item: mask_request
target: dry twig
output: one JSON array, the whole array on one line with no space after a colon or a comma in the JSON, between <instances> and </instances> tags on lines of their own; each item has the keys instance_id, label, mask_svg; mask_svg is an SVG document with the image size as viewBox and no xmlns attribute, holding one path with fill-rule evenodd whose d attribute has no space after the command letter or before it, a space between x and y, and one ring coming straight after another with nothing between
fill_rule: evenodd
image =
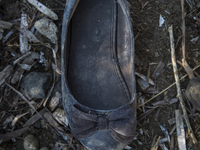
<instances>
[{"instance_id":1,"label":"dry twig","mask_svg":"<svg viewBox=\"0 0 200 150\"><path fill-rule=\"evenodd\" d=\"M183 121L181 111L179 110L175 110L176 120L176 128L178 141L178 145L180 150L186 150L186 144L185 133Z\"/></svg>"},{"instance_id":2,"label":"dry twig","mask_svg":"<svg viewBox=\"0 0 200 150\"><path fill-rule=\"evenodd\" d=\"M170 38L171 54L171 58L173 67L174 75L176 83L177 89L177 97L179 98L181 106L183 111L184 117L188 130L188 132L193 141L194 144L198 142L197 141L193 133L188 117L186 109L184 103L183 98L181 93L180 82L178 74L177 66L176 61L175 53L174 42L173 32L173 28L171 25L168 30L169 32Z\"/></svg>"},{"instance_id":3,"label":"dry twig","mask_svg":"<svg viewBox=\"0 0 200 150\"><path fill-rule=\"evenodd\" d=\"M153 99L157 97L172 87L177 83L175 82L163 90L159 93L154 96L142 104L136 107L138 108L153 100ZM193 68L193 71L199 68L200 66L200 64L198 65L197 66ZM184 79L184 78L188 76L188 74L184 75L180 80L180 81Z\"/></svg>"},{"instance_id":4,"label":"dry twig","mask_svg":"<svg viewBox=\"0 0 200 150\"><path fill-rule=\"evenodd\" d=\"M185 17L184 4L184 0L181 0L182 14L182 53L183 57L182 59L182 63L178 62L181 66L183 66L189 77L191 80L194 76L194 74L192 70L188 64L186 60L185 53Z\"/></svg>"}]
</instances>

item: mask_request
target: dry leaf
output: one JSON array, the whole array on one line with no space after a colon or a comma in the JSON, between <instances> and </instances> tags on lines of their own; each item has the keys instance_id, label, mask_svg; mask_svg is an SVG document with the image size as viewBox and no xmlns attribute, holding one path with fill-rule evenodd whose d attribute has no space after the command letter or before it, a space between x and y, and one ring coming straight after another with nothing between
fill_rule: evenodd
<instances>
[{"instance_id":1,"label":"dry leaf","mask_svg":"<svg viewBox=\"0 0 200 150\"><path fill-rule=\"evenodd\" d=\"M28 2L34 6L42 13L53 19L53 20L57 20L58 18L58 16L51 10L41 3L39 1L35 0L27 0Z\"/></svg>"}]
</instances>

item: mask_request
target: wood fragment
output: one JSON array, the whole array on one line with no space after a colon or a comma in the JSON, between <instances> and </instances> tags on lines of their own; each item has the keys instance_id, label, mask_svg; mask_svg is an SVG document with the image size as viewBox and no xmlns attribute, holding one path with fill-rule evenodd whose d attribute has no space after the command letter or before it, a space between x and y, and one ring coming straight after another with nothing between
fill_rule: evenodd
<instances>
[{"instance_id":1,"label":"wood fragment","mask_svg":"<svg viewBox=\"0 0 200 150\"><path fill-rule=\"evenodd\" d=\"M22 60L29 56L31 53L32 52L29 52L25 54L20 57L13 62L13 65L15 65L21 61Z\"/></svg>"},{"instance_id":2,"label":"wood fragment","mask_svg":"<svg viewBox=\"0 0 200 150\"><path fill-rule=\"evenodd\" d=\"M139 122L152 113L156 108L152 108L152 109L147 110L145 113L141 114L138 118L138 122Z\"/></svg>"},{"instance_id":3,"label":"wood fragment","mask_svg":"<svg viewBox=\"0 0 200 150\"><path fill-rule=\"evenodd\" d=\"M184 4L184 0L181 0L182 15L182 56L183 54L182 58L183 56L182 60L182 64L181 65L183 66L189 77L191 80L194 76L194 74L192 70L188 64L186 60L185 53L186 53L185 50L185 17Z\"/></svg>"},{"instance_id":4,"label":"wood fragment","mask_svg":"<svg viewBox=\"0 0 200 150\"><path fill-rule=\"evenodd\" d=\"M158 145L161 137L159 136L156 142L156 137L158 136L155 136L152 143L151 148L150 150L157 150L158 149Z\"/></svg>"},{"instance_id":5,"label":"wood fragment","mask_svg":"<svg viewBox=\"0 0 200 150\"><path fill-rule=\"evenodd\" d=\"M165 136L168 140L169 146L170 144L170 139L169 134L167 130L168 129L165 129L158 121L158 124L160 128L164 134Z\"/></svg>"},{"instance_id":6,"label":"wood fragment","mask_svg":"<svg viewBox=\"0 0 200 150\"><path fill-rule=\"evenodd\" d=\"M162 61L160 61L152 75L152 78L155 79L156 79L163 73L165 65Z\"/></svg>"},{"instance_id":7,"label":"wood fragment","mask_svg":"<svg viewBox=\"0 0 200 150\"><path fill-rule=\"evenodd\" d=\"M23 27L19 29L20 33L24 35L30 42L37 43L41 43L33 33L26 28L23 28Z\"/></svg>"},{"instance_id":8,"label":"wood fragment","mask_svg":"<svg viewBox=\"0 0 200 150\"><path fill-rule=\"evenodd\" d=\"M170 150L174 150L174 136L171 136L171 141Z\"/></svg>"},{"instance_id":9,"label":"wood fragment","mask_svg":"<svg viewBox=\"0 0 200 150\"><path fill-rule=\"evenodd\" d=\"M7 65L0 73L0 87L10 75L13 69L14 68L10 65Z\"/></svg>"},{"instance_id":10,"label":"wood fragment","mask_svg":"<svg viewBox=\"0 0 200 150\"><path fill-rule=\"evenodd\" d=\"M61 70L62 69L58 68L58 66L56 66L53 62L52 64L52 68L57 74L61 75Z\"/></svg>"},{"instance_id":11,"label":"wood fragment","mask_svg":"<svg viewBox=\"0 0 200 150\"><path fill-rule=\"evenodd\" d=\"M162 150L168 150L168 149L164 143L163 144L159 144L159 146L160 146Z\"/></svg>"},{"instance_id":12,"label":"wood fragment","mask_svg":"<svg viewBox=\"0 0 200 150\"><path fill-rule=\"evenodd\" d=\"M176 125L174 125L171 130L169 134L170 135L172 135L174 132L176 128Z\"/></svg>"},{"instance_id":13,"label":"wood fragment","mask_svg":"<svg viewBox=\"0 0 200 150\"><path fill-rule=\"evenodd\" d=\"M14 32L13 28L12 30L9 31L5 37L4 36L2 42L5 43Z\"/></svg>"},{"instance_id":14,"label":"wood fragment","mask_svg":"<svg viewBox=\"0 0 200 150\"><path fill-rule=\"evenodd\" d=\"M188 130L188 132L193 141L194 144L198 143L197 142L197 141L193 133L188 117L187 113L183 99L180 86L180 80L179 80L177 67L176 60L175 52L174 43L173 31L173 27L171 25L168 29L170 37L171 54L171 58L173 67L174 75L176 83L177 89L177 97L179 98L181 106L183 111L184 117Z\"/></svg>"},{"instance_id":15,"label":"wood fragment","mask_svg":"<svg viewBox=\"0 0 200 150\"><path fill-rule=\"evenodd\" d=\"M13 138L20 136L25 133L29 131L29 127L27 127L17 130L14 131L6 134L0 134L0 142L2 139L3 143L5 141L11 140Z\"/></svg>"},{"instance_id":16,"label":"wood fragment","mask_svg":"<svg viewBox=\"0 0 200 150\"><path fill-rule=\"evenodd\" d=\"M177 83L175 82L163 90L162 91L151 98L144 103L140 105L137 106L137 108L141 107L141 106L146 104L147 103L151 101L155 98L157 97L172 87ZM193 71L199 68L200 66L200 64L198 65L197 66L193 68ZM184 79L184 78L188 76L188 74L184 75L180 80L180 81Z\"/></svg>"},{"instance_id":17,"label":"wood fragment","mask_svg":"<svg viewBox=\"0 0 200 150\"><path fill-rule=\"evenodd\" d=\"M51 10L41 3L39 1L35 0L27 0L28 2L34 6L42 13L46 15L52 19L55 20L59 19L58 18L57 14L56 14Z\"/></svg>"},{"instance_id":18,"label":"wood fragment","mask_svg":"<svg viewBox=\"0 0 200 150\"><path fill-rule=\"evenodd\" d=\"M62 137L65 141L65 137L64 139L63 134L60 133L62 132L58 132L57 129L58 128L53 128L55 127L46 120L47 119L49 120L52 118L48 118L50 116L47 116L47 118L44 118L46 117L44 116L42 116L34 107L25 96L10 85L6 83L5 84L10 88L22 98L22 100L23 100L37 113L49 126L53 131L55 131L56 134L60 136L62 136Z\"/></svg>"},{"instance_id":19,"label":"wood fragment","mask_svg":"<svg viewBox=\"0 0 200 150\"><path fill-rule=\"evenodd\" d=\"M181 111L179 110L175 110L176 122L176 128L178 141L178 145L180 150L186 150L186 144L185 133L183 121Z\"/></svg>"},{"instance_id":20,"label":"wood fragment","mask_svg":"<svg viewBox=\"0 0 200 150\"><path fill-rule=\"evenodd\" d=\"M21 65L23 64L30 65L30 67L34 66L37 61L34 62L35 59L39 59L40 57L38 53L36 52L32 52L27 56L26 57L22 62ZM24 73L24 69L22 67L18 67L14 73L12 78L11 81L12 84L16 84L20 79L21 75Z\"/></svg>"},{"instance_id":21,"label":"wood fragment","mask_svg":"<svg viewBox=\"0 0 200 150\"><path fill-rule=\"evenodd\" d=\"M28 48L28 40L24 33L20 33L19 35L20 45L20 50L21 54L24 54L28 52L29 51ZM21 22L20 29L24 29L22 28L28 29L27 14L23 13L21 15Z\"/></svg>"},{"instance_id":22,"label":"wood fragment","mask_svg":"<svg viewBox=\"0 0 200 150\"><path fill-rule=\"evenodd\" d=\"M6 29L10 29L11 28L13 24L9 22L1 20L0 21L0 28Z\"/></svg>"},{"instance_id":23,"label":"wood fragment","mask_svg":"<svg viewBox=\"0 0 200 150\"><path fill-rule=\"evenodd\" d=\"M13 126L16 124L19 119L29 113L30 112L27 112L16 116L13 120L11 124Z\"/></svg>"},{"instance_id":24,"label":"wood fragment","mask_svg":"<svg viewBox=\"0 0 200 150\"><path fill-rule=\"evenodd\" d=\"M136 72L135 71L135 75L136 75L142 79L147 82L147 77L144 75L140 73ZM149 79L149 84L154 85L155 85L154 81L150 78Z\"/></svg>"},{"instance_id":25,"label":"wood fragment","mask_svg":"<svg viewBox=\"0 0 200 150\"><path fill-rule=\"evenodd\" d=\"M32 116L23 126L24 127L28 127L35 123L37 121L41 118L40 115L36 114ZM42 109L42 110L38 112L43 116L43 115L46 111L46 109Z\"/></svg>"}]
</instances>

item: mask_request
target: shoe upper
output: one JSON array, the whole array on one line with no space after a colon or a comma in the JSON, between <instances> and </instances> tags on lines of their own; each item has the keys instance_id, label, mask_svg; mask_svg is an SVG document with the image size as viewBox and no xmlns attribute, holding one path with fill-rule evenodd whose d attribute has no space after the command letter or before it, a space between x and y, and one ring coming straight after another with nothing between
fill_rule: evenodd
<instances>
[{"instance_id":1,"label":"shoe upper","mask_svg":"<svg viewBox=\"0 0 200 150\"><path fill-rule=\"evenodd\" d=\"M124 0L86 0L82 1L74 0L67 0L65 10L63 17L62 38L61 43L62 91L63 105L67 117L69 121L69 125L76 139L77 139L88 149L96 149L101 150L105 149L109 150L114 149L123 149L126 144L133 140L136 127L136 100L134 68L134 40L130 17L128 8Z\"/></svg>"}]
</instances>

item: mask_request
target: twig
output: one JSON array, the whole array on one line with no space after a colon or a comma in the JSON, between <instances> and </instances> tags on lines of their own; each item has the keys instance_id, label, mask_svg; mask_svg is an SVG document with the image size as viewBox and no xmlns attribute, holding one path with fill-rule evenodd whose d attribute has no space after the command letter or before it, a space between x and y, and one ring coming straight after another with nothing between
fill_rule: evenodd
<instances>
[{"instance_id":1,"label":"twig","mask_svg":"<svg viewBox=\"0 0 200 150\"><path fill-rule=\"evenodd\" d=\"M62 137L62 136L58 131L58 129L54 127L40 114L30 102L23 94L18 91L13 87L10 85L6 83L5 82L6 85L21 97L34 111L48 124L51 129L55 131L56 134Z\"/></svg>"},{"instance_id":2,"label":"twig","mask_svg":"<svg viewBox=\"0 0 200 150\"><path fill-rule=\"evenodd\" d=\"M20 50L21 54L24 54L28 52L29 51L28 48L28 40L26 36L24 34L20 33L19 37L20 43ZM27 14L26 13L22 13L21 16L21 23L20 28L23 28L28 29Z\"/></svg>"},{"instance_id":3,"label":"twig","mask_svg":"<svg viewBox=\"0 0 200 150\"><path fill-rule=\"evenodd\" d=\"M175 82L169 86L156 95L151 98L142 104L136 107L138 108L153 100L155 98L163 93L169 89L177 83ZM193 68L193 71L199 68L200 66L200 64L198 65L197 66ZM180 80L180 81L184 79L184 78L188 76L188 74L184 75Z\"/></svg>"},{"instance_id":4,"label":"twig","mask_svg":"<svg viewBox=\"0 0 200 150\"><path fill-rule=\"evenodd\" d=\"M175 110L176 122L176 128L178 141L178 145L180 150L186 150L186 144L185 133L183 121L181 111L179 110Z\"/></svg>"},{"instance_id":5,"label":"twig","mask_svg":"<svg viewBox=\"0 0 200 150\"><path fill-rule=\"evenodd\" d=\"M185 59L185 20L184 7L184 0L181 0L182 16L182 51L183 59Z\"/></svg>"},{"instance_id":6,"label":"twig","mask_svg":"<svg viewBox=\"0 0 200 150\"><path fill-rule=\"evenodd\" d=\"M180 84L180 80L179 80L177 67L175 55L174 41L173 32L173 28L171 25L168 29L170 37L171 54L171 58L173 67L174 75L176 83L177 89L177 97L179 98L181 106L183 111L184 117L188 130L188 132L192 139L194 144L198 143L197 142L197 141L193 133L188 117L187 112L185 108L184 102L183 99L181 92Z\"/></svg>"},{"instance_id":7,"label":"twig","mask_svg":"<svg viewBox=\"0 0 200 150\"><path fill-rule=\"evenodd\" d=\"M17 59L13 62L13 65L15 65L22 60L31 54L31 52L28 52L26 53Z\"/></svg>"},{"instance_id":8,"label":"twig","mask_svg":"<svg viewBox=\"0 0 200 150\"><path fill-rule=\"evenodd\" d=\"M183 57L182 59L182 63L179 63L181 62L178 63L182 65L189 76L189 77L191 80L194 76L194 74L192 70L188 64L186 60L185 53L185 17L184 4L184 0L181 0L182 15L182 53Z\"/></svg>"}]
</instances>

